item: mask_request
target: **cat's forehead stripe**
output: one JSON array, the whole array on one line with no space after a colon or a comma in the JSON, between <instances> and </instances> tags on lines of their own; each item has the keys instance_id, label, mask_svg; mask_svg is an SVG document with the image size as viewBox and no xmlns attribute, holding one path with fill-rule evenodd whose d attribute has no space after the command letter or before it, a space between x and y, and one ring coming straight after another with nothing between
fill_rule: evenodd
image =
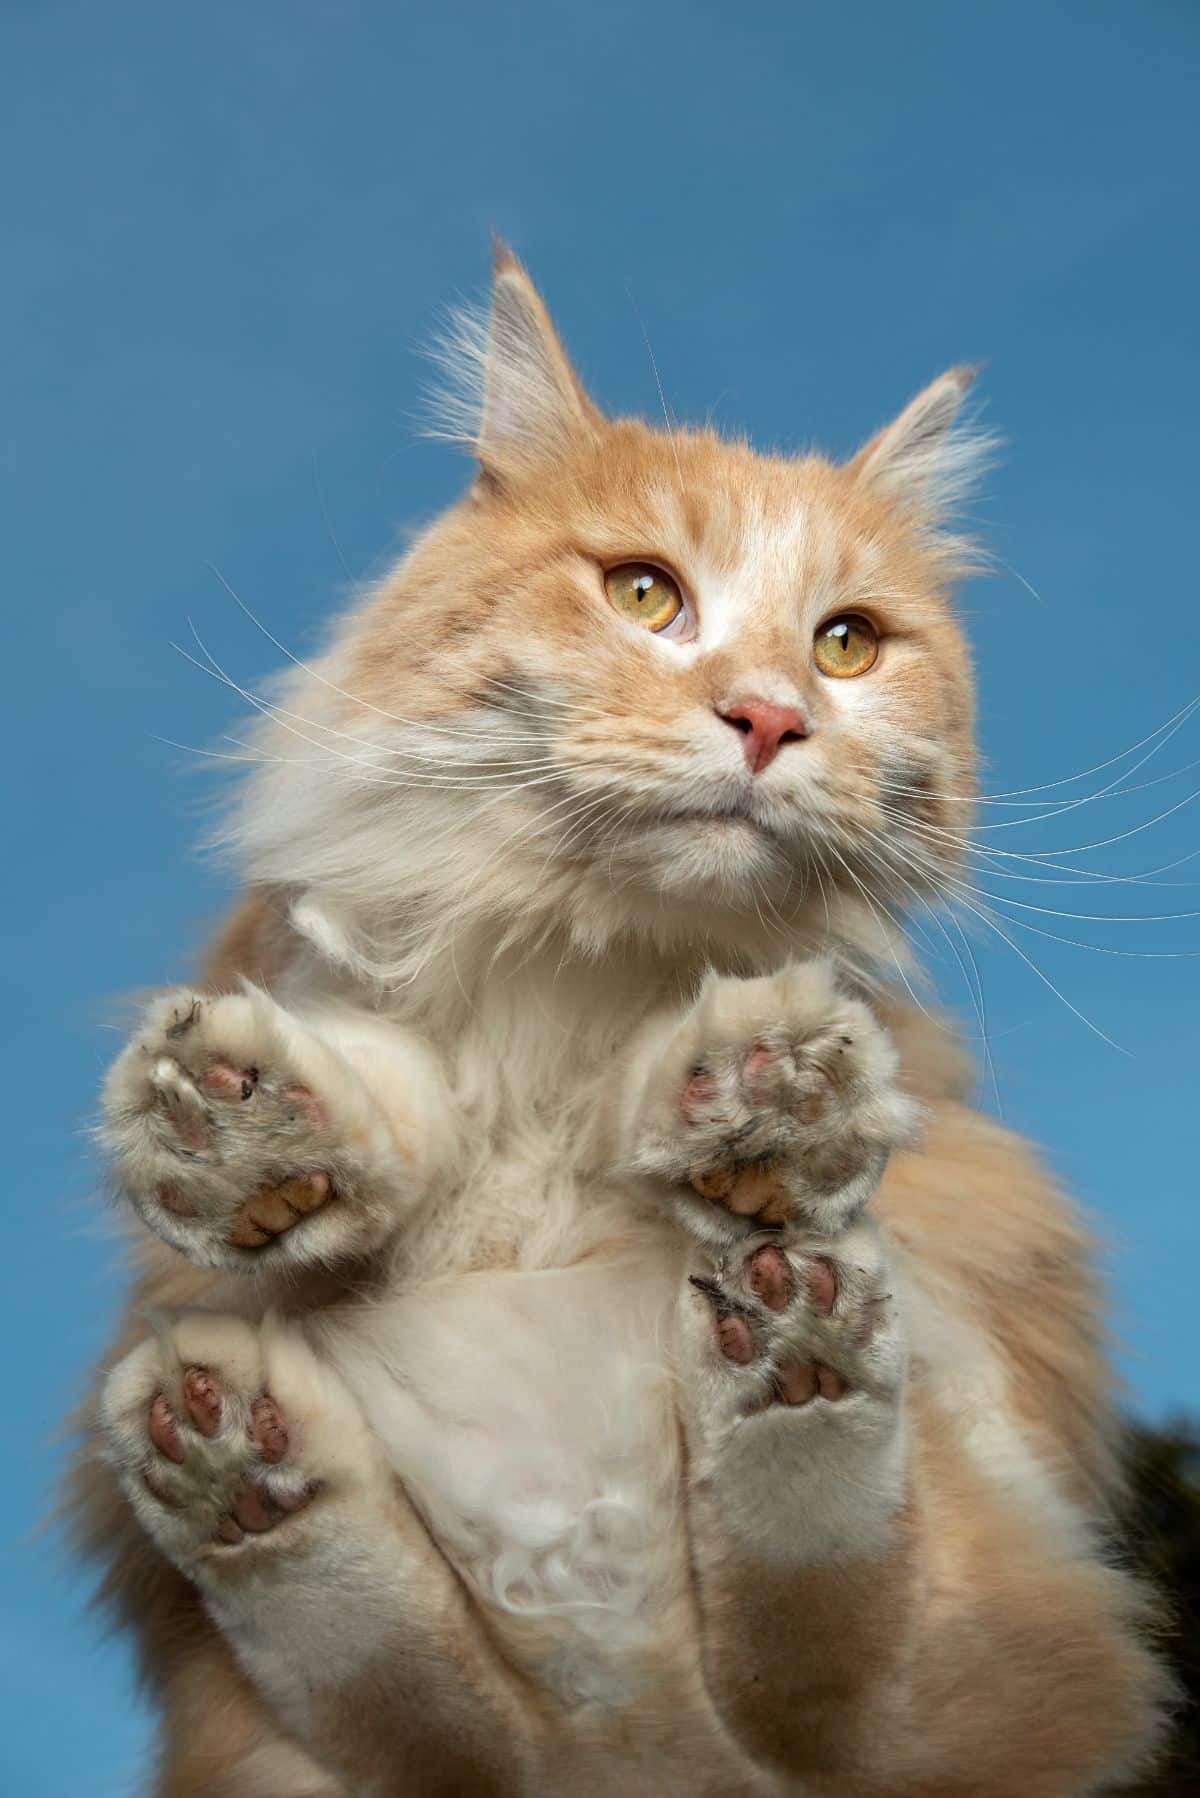
<instances>
[{"instance_id":1,"label":"cat's forehead stripe","mask_svg":"<svg viewBox=\"0 0 1200 1798\"><path fill-rule=\"evenodd\" d=\"M701 612L701 636L706 647L713 648L756 627L768 624L792 632L800 621L815 622L817 614L847 597L851 576L862 577L864 558L846 540L827 511L816 503L797 501L785 512L762 505L747 509L723 543L708 546L691 571Z\"/></svg>"}]
</instances>

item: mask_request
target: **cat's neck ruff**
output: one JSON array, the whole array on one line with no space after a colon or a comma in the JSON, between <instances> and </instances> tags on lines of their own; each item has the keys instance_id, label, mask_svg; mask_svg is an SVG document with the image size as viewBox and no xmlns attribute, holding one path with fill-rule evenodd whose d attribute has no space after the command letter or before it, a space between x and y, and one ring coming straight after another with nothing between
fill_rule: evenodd
<instances>
[{"instance_id":1,"label":"cat's neck ruff","mask_svg":"<svg viewBox=\"0 0 1200 1798\"><path fill-rule=\"evenodd\" d=\"M374 1008L417 1021L441 1037L480 1018L533 1007L552 1036L560 1034L577 1043L623 1036L637 1019L659 1004L684 1001L710 972L748 976L771 972L799 959L828 956L851 985L863 988L883 985L875 970L907 962L907 946L899 930L888 931L875 914L844 901L835 912L820 901L796 913L786 929L752 915L748 920L717 912L703 924L696 918L681 919L678 929L637 930L627 919L606 921L608 927L583 944L570 924L548 914L532 891L525 912L516 916L448 905L440 920L421 908L417 914L365 920L340 898L309 889L292 898L288 915L300 941L292 976L305 990L332 990L360 1000L368 994Z\"/></svg>"}]
</instances>

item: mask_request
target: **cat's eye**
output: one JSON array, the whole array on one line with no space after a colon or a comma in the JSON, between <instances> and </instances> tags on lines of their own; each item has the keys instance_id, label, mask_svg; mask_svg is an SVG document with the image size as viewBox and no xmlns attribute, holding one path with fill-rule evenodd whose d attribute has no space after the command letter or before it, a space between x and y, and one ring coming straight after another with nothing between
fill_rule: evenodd
<instances>
[{"instance_id":1,"label":"cat's eye","mask_svg":"<svg viewBox=\"0 0 1200 1798\"><path fill-rule=\"evenodd\" d=\"M814 637L814 659L818 668L823 674L836 678L846 678L865 674L876 662L879 652L879 636L873 624L864 617L847 614L830 619L820 626Z\"/></svg>"},{"instance_id":2,"label":"cat's eye","mask_svg":"<svg viewBox=\"0 0 1200 1798\"><path fill-rule=\"evenodd\" d=\"M648 563L629 562L607 570L604 576L605 589L610 603L619 614L654 633L662 633L684 614L685 606L680 587L673 577L660 567Z\"/></svg>"}]
</instances>

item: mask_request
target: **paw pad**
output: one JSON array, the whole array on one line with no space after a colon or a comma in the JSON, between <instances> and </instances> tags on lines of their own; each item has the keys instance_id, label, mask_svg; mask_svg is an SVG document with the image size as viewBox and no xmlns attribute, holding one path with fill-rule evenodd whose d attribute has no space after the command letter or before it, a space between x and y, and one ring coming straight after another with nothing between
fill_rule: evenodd
<instances>
[{"instance_id":1,"label":"paw pad","mask_svg":"<svg viewBox=\"0 0 1200 1798\"><path fill-rule=\"evenodd\" d=\"M209 1525L214 1540L235 1546L248 1534L261 1535L306 1506L315 1494L312 1484L298 1485L282 1466L291 1445L289 1424L276 1400L262 1393L251 1402L241 1449L243 1471L235 1477L225 1499L218 1499L219 1515ZM155 1454L143 1473L146 1490L162 1504L175 1511L187 1502L186 1486L204 1477L204 1459L227 1416L227 1392L209 1368L193 1365L182 1371L183 1416L174 1415L163 1392L155 1393L146 1412L145 1433ZM216 1452L229 1460L230 1445ZM176 1492L172 1481L182 1481L183 1490ZM222 1477L214 1465L211 1480Z\"/></svg>"},{"instance_id":2,"label":"paw pad","mask_svg":"<svg viewBox=\"0 0 1200 1798\"><path fill-rule=\"evenodd\" d=\"M159 1452L178 1465L183 1465L185 1455L178 1428L162 1394L158 1394L152 1401L147 1422L147 1432L152 1443Z\"/></svg>"},{"instance_id":3,"label":"paw pad","mask_svg":"<svg viewBox=\"0 0 1200 1798\"><path fill-rule=\"evenodd\" d=\"M647 1080L634 1149L634 1166L668 1183L683 1221L708 1244L739 1240L749 1222L773 1229L800 1223L828 1238L846 1227L862 1212L877 1187L892 1149L912 1137L919 1113L897 1083L897 1058L886 1032L862 1002L841 991L825 965L801 963L760 978L713 977L660 1053L660 1061Z\"/></svg>"},{"instance_id":4,"label":"paw pad","mask_svg":"<svg viewBox=\"0 0 1200 1798\"><path fill-rule=\"evenodd\" d=\"M221 1425L223 1402L221 1388L206 1368L192 1367L185 1372L183 1383L184 1400L192 1424L203 1436L210 1437L216 1434Z\"/></svg>"},{"instance_id":5,"label":"paw pad","mask_svg":"<svg viewBox=\"0 0 1200 1798\"><path fill-rule=\"evenodd\" d=\"M691 1275L691 1282L711 1307L713 1342L722 1361L753 1376L738 1403L745 1413L776 1403L796 1408L820 1399L837 1404L860 1386L876 1329L883 1323L888 1295L878 1290L879 1271L854 1266L804 1244L788 1247L782 1239L758 1239L720 1263L712 1276Z\"/></svg>"},{"instance_id":6,"label":"paw pad","mask_svg":"<svg viewBox=\"0 0 1200 1798\"><path fill-rule=\"evenodd\" d=\"M105 1085L106 1133L116 1170L142 1217L158 1235L204 1265L243 1265L248 1252L267 1251L266 1259L326 1259L330 1245L356 1229L361 1160L387 1154L382 1131L374 1137L366 1121L377 1122L352 1070L297 1025L281 1028L282 1012L263 994L252 992L206 998L190 994L165 995L147 1008L141 1032L117 1059ZM335 1196L349 1201L318 1224L313 1217Z\"/></svg>"},{"instance_id":7,"label":"paw pad","mask_svg":"<svg viewBox=\"0 0 1200 1798\"><path fill-rule=\"evenodd\" d=\"M701 1196L719 1203L737 1216L755 1219L766 1226L785 1222L790 1207L779 1172L769 1163L757 1163L739 1168L733 1167L691 1173L691 1185Z\"/></svg>"},{"instance_id":8,"label":"paw pad","mask_svg":"<svg viewBox=\"0 0 1200 1798\"><path fill-rule=\"evenodd\" d=\"M257 1068L242 1069L219 1061L210 1066L198 1082L205 1092L218 1099L246 1101L252 1097L258 1082L259 1077Z\"/></svg>"},{"instance_id":9,"label":"paw pad","mask_svg":"<svg viewBox=\"0 0 1200 1798\"><path fill-rule=\"evenodd\" d=\"M728 1313L723 1316L718 1315L716 1321L716 1332L719 1349L725 1358L739 1365L748 1365L755 1357L756 1349L752 1332L748 1323L743 1317Z\"/></svg>"},{"instance_id":10,"label":"paw pad","mask_svg":"<svg viewBox=\"0 0 1200 1798\"><path fill-rule=\"evenodd\" d=\"M775 1389L780 1402L794 1406L804 1405L819 1397L835 1403L845 1396L849 1389L847 1383L832 1369L817 1362L792 1362L784 1361L775 1373Z\"/></svg>"},{"instance_id":11,"label":"paw pad","mask_svg":"<svg viewBox=\"0 0 1200 1798\"><path fill-rule=\"evenodd\" d=\"M226 1241L232 1246L243 1248L262 1247L325 1204L333 1194L328 1174L317 1172L305 1175L295 1175L276 1184L261 1187L235 1214L226 1235Z\"/></svg>"},{"instance_id":12,"label":"paw pad","mask_svg":"<svg viewBox=\"0 0 1200 1798\"><path fill-rule=\"evenodd\" d=\"M794 1284L790 1266L784 1253L773 1245L767 1244L753 1253L746 1264L746 1277L751 1290L770 1310L778 1312L784 1309L792 1296Z\"/></svg>"},{"instance_id":13,"label":"paw pad","mask_svg":"<svg viewBox=\"0 0 1200 1798\"><path fill-rule=\"evenodd\" d=\"M277 1464L285 1458L289 1444L289 1433L286 1420L273 1399L264 1395L254 1400L251 1410L250 1434L263 1460L271 1464Z\"/></svg>"}]
</instances>

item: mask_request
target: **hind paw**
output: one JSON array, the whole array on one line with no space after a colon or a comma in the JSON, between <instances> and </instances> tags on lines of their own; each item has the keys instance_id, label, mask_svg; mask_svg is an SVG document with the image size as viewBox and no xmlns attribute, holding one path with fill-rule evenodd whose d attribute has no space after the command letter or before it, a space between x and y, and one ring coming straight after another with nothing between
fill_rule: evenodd
<instances>
[{"instance_id":1,"label":"hind paw","mask_svg":"<svg viewBox=\"0 0 1200 1798\"><path fill-rule=\"evenodd\" d=\"M709 1504L720 1528L775 1565L795 1565L877 1554L885 1543L907 1491L906 1338L887 1247L875 1226L862 1219L834 1240L783 1231L741 1241L684 1289L681 1325L689 1372L681 1387L688 1426L691 1475L699 1502Z\"/></svg>"},{"instance_id":2,"label":"hind paw","mask_svg":"<svg viewBox=\"0 0 1200 1798\"><path fill-rule=\"evenodd\" d=\"M310 1512L374 1476L375 1461L357 1408L294 1331L270 1322L258 1329L235 1318L206 1313L184 1314L133 1351L113 1369L104 1387L101 1408L106 1450L137 1517L170 1560L189 1573L205 1559L243 1552L257 1544L293 1539Z\"/></svg>"},{"instance_id":3,"label":"hind paw","mask_svg":"<svg viewBox=\"0 0 1200 1798\"><path fill-rule=\"evenodd\" d=\"M857 1394L876 1399L892 1400L902 1382L905 1352L888 1265L877 1233L862 1224L835 1241L762 1234L734 1247L708 1274L691 1276L691 1283L702 1299L700 1327L708 1342L700 1350L726 1374L727 1407L731 1415L747 1416L771 1406L840 1405Z\"/></svg>"}]
</instances>

